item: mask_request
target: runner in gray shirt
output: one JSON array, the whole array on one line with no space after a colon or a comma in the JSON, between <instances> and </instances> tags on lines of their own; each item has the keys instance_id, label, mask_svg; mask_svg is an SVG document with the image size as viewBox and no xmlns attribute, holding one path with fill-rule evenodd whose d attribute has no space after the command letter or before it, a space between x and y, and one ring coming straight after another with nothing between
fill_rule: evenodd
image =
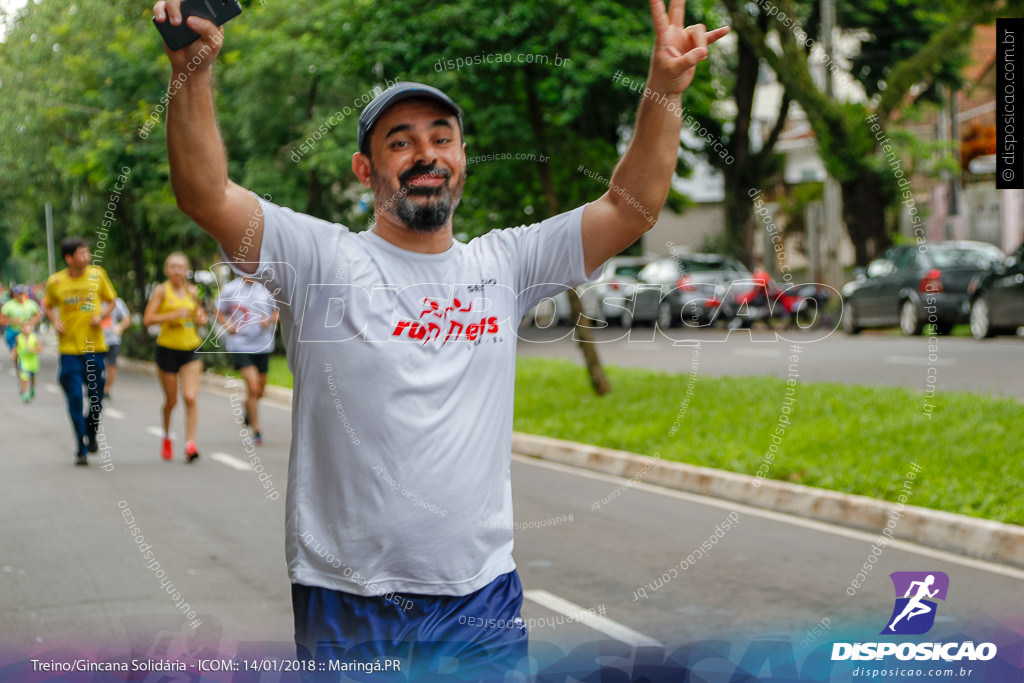
<instances>
[{"instance_id":1,"label":"runner in gray shirt","mask_svg":"<svg viewBox=\"0 0 1024 683\"><path fill-rule=\"evenodd\" d=\"M233 367L239 371L246 383L247 391L244 420L245 425L252 428L255 445L262 445L258 406L259 399L263 396L267 382L269 363L274 347L274 335L279 314L276 303L263 284L249 277L239 277L222 286L215 308L217 320L224 326L224 349L231 354Z\"/></svg>"}]
</instances>

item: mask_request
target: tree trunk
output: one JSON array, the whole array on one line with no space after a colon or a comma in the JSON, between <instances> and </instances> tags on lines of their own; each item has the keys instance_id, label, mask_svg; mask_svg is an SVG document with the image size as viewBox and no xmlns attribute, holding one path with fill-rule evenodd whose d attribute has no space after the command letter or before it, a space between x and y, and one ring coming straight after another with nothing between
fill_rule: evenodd
<instances>
[{"instance_id":1,"label":"tree trunk","mask_svg":"<svg viewBox=\"0 0 1024 683\"><path fill-rule=\"evenodd\" d=\"M758 175L750 165L756 160L749 150L749 129L760 61L753 49L744 40L741 35L739 42L734 93L737 109L735 128L729 140L729 151L734 160L732 164L724 165L724 160L720 165L725 177L725 233L729 252L749 267L753 267L753 228L751 220L752 206L750 198L744 195L749 185L749 177Z\"/></svg>"},{"instance_id":2,"label":"tree trunk","mask_svg":"<svg viewBox=\"0 0 1024 683\"><path fill-rule=\"evenodd\" d=\"M611 384L603 368L596 350L596 345L593 341L589 324L589 318L583 315L581 303L575 288L569 288L567 292L573 313L573 317L576 321L575 338L585 361L592 388L598 396L603 396L611 391Z\"/></svg>"},{"instance_id":3,"label":"tree trunk","mask_svg":"<svg viewBox=\"0 0 1024 683\"><path fill-rule=\"evenodd\" d=\"M575 326L574 337L577 341L585 361L592 387L597 395L604 395L610 392L611 386L598 355L589 324L589 320L583 316L581 304L577 292L570 287L567 291L572 310L572 314ZM534 75L531 68L526 68L525 73L528 114L531 127L538 145L538 152L551 156L546 144L545 127L540 103L537 97ZM549 209L549 215L557 215L560 211L549 166L544 163L538 163L538 171L540 180Z\"/></svg>"},{"instance_id":4,"label":"tree trunk","mask_svg":"<svg viewBox=\"0 0 1024 683\"><path fill-rule=\"evenodd\" d=\"M131 217L132 212L128 208L130 199L126 196L117 204L116 213L127 239L130 257L135 276L133 281L134 289L132 298L133 310L142 311L147 303L146 296L146 288L147 278L145 257L143 247L144 235L140 234L142 230Z\"/></svg>"},{"instance_id":5,"label":"tree trunk","mask_svg":"<svg viewBox=\"0 0 1024 683\"><path fill-rule=\"evenodd\" d=\"M885 208L887 201L882 193L881 180L876 172L864 172L854 180L842 185L844 219L855 250L855 261L857 266L866 267L868 263L881 255L892 243L891 238L886 229L885 218Z\"/></svg>"}]
</instances>

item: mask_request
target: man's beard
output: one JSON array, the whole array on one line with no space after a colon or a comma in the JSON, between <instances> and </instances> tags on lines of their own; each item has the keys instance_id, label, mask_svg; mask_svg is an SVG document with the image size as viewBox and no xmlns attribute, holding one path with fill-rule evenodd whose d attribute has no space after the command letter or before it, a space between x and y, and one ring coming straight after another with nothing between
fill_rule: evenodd
<instances>
[{"instance_id":1,"label":"man's beard","mask_svg":"<svg viewBox=\"0 0 1024 683\"><path fill-rule=\"evenodd\" d=\"M453 191L448 185L451 175L449 171L438 169L435 165L425 166L419 164L399 176L399 190L392 193L384 177L378 174L375 168L371 167L371 185L375 198L388 197L388 199L378 204L377 211L384 212L393 211L406 227L417 232L436 232L448 223L461 197L465 179L462 175ZM435 187L419 187L407 185L410 179L423 175L439 176L446 179L445 184ZM425 204L415 201L414 196L435 198Z\"/></svg>"}]
</instances>

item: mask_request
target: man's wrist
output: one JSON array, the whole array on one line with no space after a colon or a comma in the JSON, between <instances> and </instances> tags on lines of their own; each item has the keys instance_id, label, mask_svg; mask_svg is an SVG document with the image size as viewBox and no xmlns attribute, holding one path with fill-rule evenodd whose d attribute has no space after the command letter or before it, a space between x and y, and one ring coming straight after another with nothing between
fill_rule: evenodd
<instances>
[{"instance_id":1,"label":"man's wrist","mask_svg":"<svg viewBox=\"0 0 1024 683\"><path fill-rule=\"evenodd\" d=\"M211 78L212 64L196 68L190 62L184 68L173 68L168 87L171 90L179 89L191 86L195 87L209 85ZM188 66L193 66L192 70L187 69Z\"/></svg>"},{"instance_id":2,"label":"man's wrist","mask_svg":"<svg viewBox=\"0 0 1024 683\"><path fill-rule=\"evenodd\" d=\"M646 88L651 94L666 98L675 98L680 99L684 90L674 91L669 87L661 84L649 74L647 79Z\"/></svg>"}]
</instances>

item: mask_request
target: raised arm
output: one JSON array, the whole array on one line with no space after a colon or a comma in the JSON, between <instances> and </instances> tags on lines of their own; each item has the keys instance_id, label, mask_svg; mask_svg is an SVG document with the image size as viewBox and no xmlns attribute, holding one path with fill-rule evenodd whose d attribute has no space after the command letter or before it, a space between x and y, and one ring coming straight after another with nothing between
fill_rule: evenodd
<instances>
[{"instance_id":1,"label":"raised arm","mask_svg":"<svg viewBox=\"0 0 1024 683\"><path fill-rule=\"evenodd\" d=\"M209 21L194 16L187 19L187 26L200 35L201 39L173 53L164 46L172 67L172 78L168 93L167 122L167 141L171 180L179 208L215 239L233 261L252 263L243 270L254 272L262 241L263 217L256 197L228 178L226 154L217 124L212 87L212 68L222 44L223 30ZM157 22L169 21L176 25L181 24L180 0L162 0L154 5L153 12Z\"/></svg>"},{"instance_id":2,"label":"raised arm","mask_svg":"<svg viewBox=\"0 0 1024 683\"><path fill-rule=\"evenodd\" d=\"M193 318L195 324L201 326L207 324L208 320L208 314L199 295L198 287L194 285L189 285L189 292L195 303L195 308Z\"/></svg>"},{"instance_id":3,"label":"raised arm","mask_svg":"<svg viewBox=\"0 0 1024 683\"><path fill-rule=\"evenodd\" d=\"M588 273L632 243L653 226L668 195L678 153L682 116L681 95L693 79L696 66L709 55L707 47L728 33L728 27L707 31L704 25L684 26L685 0L671 0L667 13L663 0L650 0L655 32L655 43L649 70L631 141L613 173L609 190L584 210L582 225L584 261Z\"/></svg>"}]
</instances>

